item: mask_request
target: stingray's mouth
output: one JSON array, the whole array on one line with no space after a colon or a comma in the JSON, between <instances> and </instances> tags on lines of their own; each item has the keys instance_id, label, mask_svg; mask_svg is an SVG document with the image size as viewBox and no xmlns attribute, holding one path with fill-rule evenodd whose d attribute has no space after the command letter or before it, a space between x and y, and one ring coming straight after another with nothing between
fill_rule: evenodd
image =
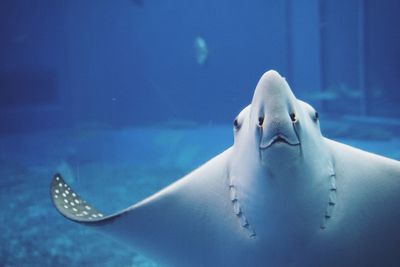
<instances>
[{"instance_id":1,"label":"stingray's mouth","mask_svg":"<svg viewBox=\"0 0 400 267\"><path fill-rule=\"evenodd\" d=\"M296 146L300 145L300 142L298 140L294 141L289 140L285 135L281 134L277 134L271 138L269 142L264 145L260 144L260 149L266 149L276 144L285 144L291 146Z\"/></svg>"}]
</instances>

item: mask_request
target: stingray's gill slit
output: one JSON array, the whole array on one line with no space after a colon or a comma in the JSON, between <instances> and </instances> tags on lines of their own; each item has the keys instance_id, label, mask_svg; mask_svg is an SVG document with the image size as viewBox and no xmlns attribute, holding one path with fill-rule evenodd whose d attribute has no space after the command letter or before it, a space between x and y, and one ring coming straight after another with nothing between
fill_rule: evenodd
<instances>
[{"instance_id":1,"label":"stingray's gill slit","mask_svg":"<svg viewBox=\"0 0 400 267\"><path fill-rule=\"evenodd\" d=\"M237 196L237 189L233 182L231 177L229 175L229 183L230 199L233 207L233 211L239 220L239 222L242 228L247 232L249 237L251 238L255 238L256 234L254 230L251 226L248 220L244 214L239 200Z\"/></svg>"},{"instance_id":2,"label":"stingray's gill slit","mask_svg":"<svg viewBox=\"0 0 400 267\"><path fill-rule=\"evenodd\" d=\"M94 208L71 189L71 188L64 180L60 174L55 174L53 177L50 188L50 192L52 201L55 206L60 213L67 218L73 221L82 222L82 223L89 222L94 222L103 220L104 216L103 214Z\"/></svg>"},{"instance_id":3,"label":"stingray's gill slit","mask_svg":"<svg viewBox=\"0 0 400 267\"><path fill-rule=\"evenodd\" d=\"M328 204L325 212L321 222L320 227L322 229L326 229L328 221L332 218L332 215L337 202L337 194L336 177L336 173L332 172L329 177L329 195Z\"/></svg>"}]
</instances>

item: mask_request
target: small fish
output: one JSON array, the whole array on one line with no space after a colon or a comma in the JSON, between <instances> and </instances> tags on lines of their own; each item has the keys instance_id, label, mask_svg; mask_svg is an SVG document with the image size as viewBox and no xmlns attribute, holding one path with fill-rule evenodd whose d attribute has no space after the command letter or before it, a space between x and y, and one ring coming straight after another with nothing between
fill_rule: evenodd
<instances>
[{"instance_id":1,"label":"small fish","mask_svg":"<svg viewBox=\"0 0 400 267\"><path fill-rule=\"evenodd\" d=\"M197 37L196 38L194 44L195 48L195 52L196 60L199 65L203 65L206 63L208 55L208 51L207 44L204 38L203 38L199 36Z\"/></svg>"}]
</instances>

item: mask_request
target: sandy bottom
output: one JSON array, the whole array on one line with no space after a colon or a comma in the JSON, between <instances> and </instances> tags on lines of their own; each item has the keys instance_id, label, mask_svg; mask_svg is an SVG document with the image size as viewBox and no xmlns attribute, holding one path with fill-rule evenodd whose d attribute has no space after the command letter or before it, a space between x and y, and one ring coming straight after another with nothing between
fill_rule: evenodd
<instances>
[{"instance_id":1,"label":"sandy bottom","mask_svg":"<svg viewBox=\"0 0 400 267\"><path fill-rule=\"evenodd\" d=\"M152 128L138 128L111 130L62 130L10 136L0 136L0 262L2 266L149 266L156 265L130 249L94 231L72 223L64 219L53 207L50 201L48 188L52 175L57 171L61 172L76 191L106 214L125 208L174 181L218 153L229 147L232 142L231 127L227 125L186 129ZM338 140L345 143L400 160L400 138L391 137L377 140L367 140L355 139L350 136Z\"/></svg>"}]
</instances>

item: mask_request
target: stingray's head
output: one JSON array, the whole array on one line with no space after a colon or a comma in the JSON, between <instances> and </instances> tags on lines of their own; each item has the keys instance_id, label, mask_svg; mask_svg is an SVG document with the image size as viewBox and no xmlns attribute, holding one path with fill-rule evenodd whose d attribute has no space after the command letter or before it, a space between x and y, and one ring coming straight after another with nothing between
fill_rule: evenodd
<instances>
[{"instance_id":1,"label":"stingray's head","mask_svg":"<svg viewBox=\"0 0 400 267\"><path fill-rule=\"evenodd\" d=\"M230 183L234 186L237 191L238 197L245 206L244 212L259 236L271 236L274 228L279 230L276 237L290 239L295 243L299 240L305 240L320 220L327 205L326 199L329 191L327 179L332 173L332 168L327 147L320 130L318 114L315 109L306 103L296 98L285 79L275 71L267 71L260 79L255 89L251 104L241 111L234 121L234 142L229 170ZM264 228L267 222L271 228ZM267 217L260 214L268 214ZM272 219L270 214L274 214Z\"/></svg>"},{"instance_id":2,"label":"stingray's head","mask_svg":"<svg viewBox=\"0 0 400 267\"><path fill-rule=\"evenodd\" d=\"M307 152L318 146L318 140L322 140L319 126L318 113L311 106L304 102L297 99L294 95L285 79L279 75L276 71L267 71L260 79L256 87L251 104L243 110L234 121L235 147L239 147L241 151L247 150L246 154L254 150L258 155L257 159L263 165L285 167L291 167L297 163L301 163L302 157L307 156Z\"/></svg>"}]
</instances>

